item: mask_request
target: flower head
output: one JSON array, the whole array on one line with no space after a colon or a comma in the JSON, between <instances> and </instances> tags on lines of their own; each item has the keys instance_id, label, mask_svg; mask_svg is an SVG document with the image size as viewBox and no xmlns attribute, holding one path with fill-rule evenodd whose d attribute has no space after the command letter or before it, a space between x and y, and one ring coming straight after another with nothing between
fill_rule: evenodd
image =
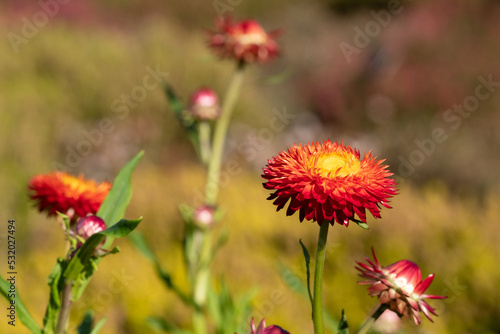
<instances>
[{"instance_id":1,"label":"flower head","mask_svg":"<svg viewBox=\"0 0 500 334\"><path fill-rule=\"evenodd\" d=\"M220 116L221 112L221 108L220 108L217 94L211 89L207 88L201 88L194 92L191 98L191 106L190 111L197 119L206 121L207 120L214 120Z\"/></svg>"},{"instance_id":2,"label":"flower head","mask_svg":"<svg viewBox=\"0 0 500 334\"><path fill-rule=\"evenodd\" d=\"M77 216L84 217L88 214L95 214L111 188L111 184L107 182L98 183L92 180L84 180L83 176L75 177L64 172L57 171L49 174L40 174L33 177L29 182L28 189L31 191L30 198L38 202L39 211L45 211L50 215L56 215L56 212L66 213L74 211Z\"/></svg>"},{"instance_id":3,"label":"flower head","mask_svg":"<svg viewBox=\"0 0 500 334\"><path fill-rule=\"evenodd\" d=\"M245 20L234 23L229 17L216 21L217 31L211 33L209 44L216 54L224 58L231 58L249 63L259 62L264 63L269 61L276 57L279 52L278 45L274 39L278 33L277 30L267 34L260 24L253 20Z\"/></svg>"},{"instance_id":4,"label":"flower head","mask_svg":"<svg viewBox=\"0 0 500 334\"><path fill-rule=\"evenodd\" d=\"M251 321L251 322L251 334L289 334L289 332L276 325L272 325L268 327L266 327L265 319L262 319L259 324L256 330L253 317Z\"/></svg>"},{"instance_id":5,"label":"flower head","mask_svg":"<svg viewBox=\"0 0 500 334\"><path fill-rule=\"evenodd\" d=\"M396 194L395 181L388 177L392 175L387 169L387 165L382 165L383 160L376 160L369 152L360 161L360 152L348 146L327 140L322 144L316 142L305 145L295 145L287 151L283 151L268 161L268 165L264 168L262 177L267 180L264 184L264 188L275 191L268 199L274 201L278 211L284 208L288 201L287 215L291 215L298 211L301 223L304 219L315 221L320 225L327 220L332 226L335 222L348 226L350 220L357 221L356 215L362 223L366 223L366 209L376 218L380 218L380 206L390 207L387 203L389 198Z\"/></svg>"},{"instance_id":6,"label":"flower head","mask_svg":"<svg viewBox=\"0 0 500 334\"><path fill-rule=\"evenodd\" d=\"M434 309L424 300L425 298L434 299L444 299L444 296L428 295L424 293L434 279L434 274L432 274L422 281L422 276L420 268L413 262L406 260L398 261L386 267L382 267L379 263L376 257L374 249L372 249L373 257L373 261L365 258L368 264L357 262L359 266L355 268L361 272L360 276L368 280L359 282L359 284L371 285L368 289L370 295L379 297L380 304L386 304L389 308L400 316L408 317L412 317L416 325L421 323L420 311L427 317L432 322L430 314L437 316Z\"/></svg>"}]
</instances>

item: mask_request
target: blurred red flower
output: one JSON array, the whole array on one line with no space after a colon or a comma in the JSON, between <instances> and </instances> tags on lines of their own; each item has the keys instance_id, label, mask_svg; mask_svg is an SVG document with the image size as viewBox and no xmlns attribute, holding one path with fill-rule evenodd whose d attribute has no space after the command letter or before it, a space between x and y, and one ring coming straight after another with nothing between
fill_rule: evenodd
<instances>
[{"instance_id":1,"label":"blurred red flower","mask_svg":"<svg viewBox=\"0 0 500 334\"><path fill-rule=\"evenodd\" d=\"M233 58L239 61L243 61L247 63L252 63L256 62L263 63L267 62L275 58L279 52L279 48L274 38L278 35L278 31L267 33L265 31L259 23L253 20L245 20L233 23L231 19L226 17L226 18L216 21L217 31L211 33L209 45L215 53L224 58Z\"/></svg>"},{"instance_id":2,"label":"blurred red flower","mask_svg":"<svg viewBox=\"0 0 500 334\"><path fill-rule=\"evenodd\" d=\"M365 258L369 265L359 262L355 262L360 266L355 268L361 272L360 276L368 280L357 283L362 284L371 285L368 289L370 295L379 297L380 304L387 304L389 309L406 318L412 317L416 325L421 323L420 311L427 317L432 322L430 314L437 316L434 309L424 300L425 298L434 299L444 299L444 296L430 295L424 294L425 290L429 287L434 278L434 274L429 275L423 282L420 268L413 262L406 260L398 261L386 267L382 267L379 263L376 257L374 249L372 249L374 261Z\"/></svg>"},{"instance_id":3,"label":"blurred red flower","mask_svg":"<svg viewBox=\"0 0 500 334\"><path fill-rule=\"evenodd\" d=\"M382 165L383 160L377 160L368 152L361 161L359 151L348 146L327 140L322 144L316 142L305 145L295 145L287 151L283 151L268 161L268 165L264 168L262 177L267 180L264 184L264 188L275 191L268 199L273 200L279 212L290 200L287 211L287 215L291 215L298 211L301 223L304 219L315 221L320 225L326 220L331 224L337 223L348 226L350 220L357 221L355 215L366 224L366 209L376 218L380 218L380 205L390 208L387 203L389 198L396 194L395 181L388 177L392 175L387 169L387 165Z\"/></svg>"},{"instance_id":4,"label":"blurred red flower","mask_svg":"<svg viewBox=\"0 0 500 334\"><path fill-rule=\"evenodd\" d=\"M63 172L56 171L48 174L40 174L35 176L29 181L28 188L31 191L30 198L38 202L39 211L45 211L50 215L56 215L56 211L66 214L71 212L71 208L77 216L84 217L88 214L95 214L107 195L112 185L107 182L98 183L93 180L84 180L83 176L76 177Z\"/></svg>"},{"instance_id":5,"label":"blurred red flower","mask_svg":"<svg viewBox=\"0 0 500 334\"><path fill-rule=\"evenodd\" d=\"M266 324L265 319L262 319L259 324L257 328L257 330L254 323L254 319L252 317L251 322L251 333L249 334L289 334L289 332L276 325L272 325L266 328Z\"/></svg>"}]
</instances>

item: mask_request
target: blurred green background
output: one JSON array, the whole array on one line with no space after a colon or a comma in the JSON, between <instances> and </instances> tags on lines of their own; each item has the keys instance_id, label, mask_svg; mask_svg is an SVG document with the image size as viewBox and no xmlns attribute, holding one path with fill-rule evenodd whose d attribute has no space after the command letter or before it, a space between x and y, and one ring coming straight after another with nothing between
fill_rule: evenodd
<instances>
[{"instance_id":1,"label":"blurred green background","mask_svg":"<svg viewBox=\"0 0 500 334\"><path fill-rule=\"evenodd\" d=\"M232 61L219 61L206 47L207 35L219 13L259 20L267 30L281 29L282 56L271 64L249 68L230 131L225 160L237 160L242 171L223 180L220 203L228 211L218 230L229 229L229 241L219 254L215 269L237 293L257 287L253 315L284 327L292 333L312 333L309 301L288 286L306 280L299 237L313 254L319 226L276 212L259 177L267 159L294 143L328 139L340 141L386 159L400 185L391 210L382 211L383 220L370 220L371 231L335 226L330 234L325 283L325 304L328 311L338 317L344 308L353 332L377 303L357 281L354 260L362 260L374 245L381 263L387 265L404 258L418 262L425 276L433 272L437 276L427 292L449 296L445 301L430 301L439 314L433 325L425 318L420 328L403 320L398 330L408 333L500 333L497 285L500 281L498 217L500 213L499 156L500 60L500 4L496 1L362 1L326 0L308 1L124 1L0 1L0 31L4 41L0 45L0 193L1 231L0 273L5 273L7 219L17 220L18 289L32 314L41 324L49 293L45 282L56 258L65 254L64 236L56 221L39 214L27 199L26 184L31 176L58 168L101 180L112 180L120 168L142 148L147 152L133 178L134 193L127 217L145 217L139 228L182 287L183 272L181 249L183 226L176 206L181 202L193 205L203 188L205 174L166 101L161 88L141 89L149 71L159 71L186 102L192 91L205 84L223 95L233 67ZM104 259L84 297L73 308L73 322L89 307L95 310L98 318L109 317L102 333L151 333L144 320L150 315L162 316L177 324L189 326L190 316L179 300L163 287L150 265L127 241L120 241L121 254ZM19 321L13 329L2 314L0 333L26 333ZM278 130L269 123L277 113L289 115ZM127 105L123 96L138 96ZM291 270L280 274L283 265ZM250 319L242 315L242 324Z\"/></svg>"}]
</instances>

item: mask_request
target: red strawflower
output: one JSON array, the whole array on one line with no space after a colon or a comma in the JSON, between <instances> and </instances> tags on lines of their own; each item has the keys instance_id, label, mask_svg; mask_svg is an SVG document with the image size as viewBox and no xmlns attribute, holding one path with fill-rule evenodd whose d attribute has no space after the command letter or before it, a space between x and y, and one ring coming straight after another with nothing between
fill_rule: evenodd
<instances>
[{"instance_id":1,"label":"red strawflower","mask_svg":"<svg viewBox=\"0 0 500 334\"><path fill-rule=\"evenodd\" d=\"M111 184L107 182L98 183L93 180L84 180L83 176L75 177L64 172L57 171L49 174L40 174L33 177L29 182L28 189L31 191L30 198L38 202L39 211L45 211L50 215L56 215L56 212L69 213L73 210L76 215L80 217L84 217L88 214L95 214L111 188Z\"/></svg>"},{"instance_id":2,"label":"red strawflower","mask_svg":"<svg viewBox=\"0 0 500 334\"><path fill-rule=\"evenodd\" d=\"M211 33L209 42L209 46L213 49L215 53L224 58L233 58L239 61L243 61L247 63L252 63L256 62L263 63L270 61L277 56L279 52L279 48L274 38L278 35L278 31L266 33L260 24L253 20L245 20L233 23L230 18L226 18L216 21L217 31Z\"/></svg>"},{"instance_id":3,"label":"red strawflower","mask_svg":"<svg viewBox=\"0 0 500 334\"><path fill-rule=\"evenodd\" d=\"M275 191L268 199L274 200L273 204L277 205L277 211L282 210L290 200L286 214L291 215L298 211L301 223L304 219L317 221L320 226L324 220L333 225L335 222L348 226L349 220L366 223L366 209L376 218L380 218L380 205L390 208L387 203L389 198L396 194L395 181L388 177L392 175L387 169L388 165L382 165L383 160L377 160L373 158L370 151L361 161L359 151L348 146L327 140L322 144L317 142L305 145L295 145L287 151L283 151L268 161L268 165L264 168L262 177L267 180L264 184L264 188Z\"/></svg>"},{"instance_id":4,"label":"red strawflower","mask_svg":"<svg viewBox=\"0 0 500 334\"><path fill-rule=\"evenodd\" d=\"M368 289L370 295L379 297L380 303L388 305L389 309L406 318L412 317L416 325L421 323L420 311L427 317L432 322L430 314L437 316L434 309L424 300L425 298L434 299L444 299L444 296L428 295L424 293L434 279L434 274L429 275L423 282L420 268L413 262L406 260L398 261L386 267L382 267L379 263L376 257L374 249L372 249L374 261L365 258L369 265L359 262L355 262L360 266L355 268L361 272L360 276L369 280L359 282L357 283L371 285Z\"/></svg>"}]
</instances>

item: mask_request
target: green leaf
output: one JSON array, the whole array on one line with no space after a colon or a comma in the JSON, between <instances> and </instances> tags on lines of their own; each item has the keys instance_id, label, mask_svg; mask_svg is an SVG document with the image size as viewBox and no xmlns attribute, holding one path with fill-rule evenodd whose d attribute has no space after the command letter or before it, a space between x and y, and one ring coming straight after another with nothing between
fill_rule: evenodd
<instances>
[{"instance_id":1,"label":"green leaf","mask_svg":"<svg viewBox=\"0 0 500 334\"><path fill-rule=\"evenodd\" d=\"M90 269L93 265L97 264L96 262L92 263L90 261L94 254L95 248L106 238L117 238L126 236L136 228L143 218L140 218L136 220L128 220L122 219L116 224L103 231L94 234L76 251L63 274L66 280L74 281L85 269Z\"/></svg>"},{"instance_id":2,"label":"green leaf","mask_svg":"<svg viewBox=\"0 0 500 334\"><path fill-rule=\"evenodd\" d=\"M62 288L62 284L61 277L63 270L66 264L63 258L58 258L57 262L49 275L47 282L50 288L49 300L46 311L43 321L44 331L48 333L54 331L57 321L57 319L61 305L60 302L60 292Z\"/></svg>"},{"instance_id":3,"label":"green leaf","mask_svg":"<svg viewBox=\"0 0 500 334\"><path fill-rule=\"evenodd\" d=\"M370 226L367 224L359 220L352 218L351 217L352 222L353 220L357 225L366 230L370 230Z\"/></svg>"},{"instance_id":4,"label":"green leaf","mask_svg":"<svg viewBox=\"0 0 500 334\"><path fill-rule=\"evenodd\" d=\"M80 324L77 329L77 333L80 334L89 334L91 333L94 316L93 312L91 310L87 310L89 311L86 311Z\"/></svg>"},{"instance_id":5,"label":"green leaf","mask_svg":"<svg viewBox=\"0 0 500 334\"><path fill-rule=\"evenodd\" d=\"M307 249L300 239L299 240L299 241L303 251L306 264L307 284L307 290L311 304L313 303L313 299L312 294L310 288L310 256L307 250Z\"/></svg>"},{"instance_id":6,"label":"green leaf","mask_svg":"<svg viewBox=\"0 0 500 334\"><path fill-rule=\"evenodd\" d=\"M165 82L164 88L169 104L173 111L176 117L180 123L186 130L189 138L195 150L199 157L200 157L199 137L197 124L193 116L188 113L183 106L181 101L176 94L172 86Z\"/></svg>"},{"instance_id":7,"label":"green leaf","mask_svg":"<svg viewBox=\"0 0 500 334\"><path fill-rule=\"evenodd\" d=\"M223 279L219 279L220 285L220 292L216 291L213 286L209 286L207 302L207 310L214 322L215 326L215 334L234 334L234 332L240 323L242 315L243 316L251 313L251 301L257 293L257 289L251 289L246 293L240 296L233 297L227 285Z\"/></svg>"},{"instance_id":8,"label":"green leaf","mask_svg":"<svg viewBox=\"0 0 500 334\"><path fill-rule=\"evenodd\" d=\"M99 331L104 325L107 319L105 318L101 319L96 325L93 329L92 327L94 320L94 315L93 311L89 310L84 314L84 316L81 323L77 329L77 333L80 334L97 334Z\"/></svg>"},{"instance_id":9,"label":"green leaf","mask_svg":"<svg viewBox=\"0 0 500 334\"><path fill-rule=\"evenodd\" d=\"M342 311L341 318L338 324L338 334L349 334L349 332L347 320L343 309Z\"/></svg>"},{"instance_id":10,"label":"green leaf","mask_svg":"<svg viewBox=\"0 0 500 334\"><path fill-rule=\"evenodd\" d=\"M104 318L100 320L93 329L90 334L98 334L98 333L104 325L107 319L108 318Z\"/></svg>"},{"instance_id":11,"label":"green leaf","mask_svg":"<svg viewBox=\"0 0 500 334\"><path fill-rule=\"evenodd\" d=\"M178 205L178 207L184 222L188 223L192 223L193 218L195 211L195 209L186 204L182 203Z\"/></svg>"},{"instance_id":12,"label":"green leaf","mask_svg":"<svg viewBox=\"0 0 500 334\"><path fill-rule=\"evenodd\" d=\"M157 331L168 332L166 333L177 334L193 334L191 333L193 332L180 329L177 327L169 323L165 320L163 318L157 317L147 317L146 321L150 327Z\"/></svg>"},{"instance_id":13,"label":"green leaf","mask_svg":"<svg viewBox=\"0 0 500 334\"><path fill-rule=\"evenodd\" d=\"M135 168L144 154L144 151L141 151L123 167L116 177L110 191L101 205L96 215L103 219L108 227L112 226L123 218L132 195L131 178L132 173ZM111 239L106 242L105 248L111 244Z\"/></svg>"},{"instance_id":14,"label":"green leaf","mask_svg":"<svg viewBox=\"0 0 500 334\"><path fill-rule=\"evenodd\" d=\"M16 315L18 316L21 323L25 326L34 334L42 334L42 330L38 324L34 320L26 308L19 295L18 290L16 286L15 299ZM10 282L6 280L0 276L0 292L9 302L9 308L12 300L9 296L10 286L11 286ZM6 320L10 322L10 319Z\"/></svg>"}]
</instances>

